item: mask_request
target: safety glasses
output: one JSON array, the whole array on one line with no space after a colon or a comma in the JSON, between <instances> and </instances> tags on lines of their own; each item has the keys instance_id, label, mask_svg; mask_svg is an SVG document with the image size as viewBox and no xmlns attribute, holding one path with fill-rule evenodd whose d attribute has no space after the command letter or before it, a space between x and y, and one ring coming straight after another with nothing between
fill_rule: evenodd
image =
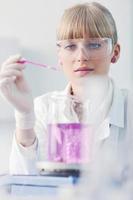
<instances>
[{"instance_id":1,"label":"safety glasses","mask_svg":"<svg viewBox=\"0 0 133 200\"><path fill-rule=\"evenodd\" d=\"M112 39L110 38L90 38L86 39L72 39L57 41L57 47L69 56L71 56L76 55L81 49L88 59L90 59L95 60L105 58L111 54L112 50Z\"/></svg>"}]
</instances>

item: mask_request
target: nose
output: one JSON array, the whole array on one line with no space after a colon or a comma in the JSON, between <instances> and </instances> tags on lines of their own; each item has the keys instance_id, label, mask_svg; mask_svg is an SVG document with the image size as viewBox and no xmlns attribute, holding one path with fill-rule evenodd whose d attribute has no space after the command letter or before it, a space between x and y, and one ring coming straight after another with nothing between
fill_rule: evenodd
<instances>
[{"instance_id":1,"label":"nose","mask_svg":"<svg viewBox=\"0 0 133 200\"><path fill-rule=\"evenodd\" d=\"M77 49L76 59L78 62L87 61L88 61L88 57L89 57L86 51L82 46L81 48Z\"/></svg>"}]
</instances>

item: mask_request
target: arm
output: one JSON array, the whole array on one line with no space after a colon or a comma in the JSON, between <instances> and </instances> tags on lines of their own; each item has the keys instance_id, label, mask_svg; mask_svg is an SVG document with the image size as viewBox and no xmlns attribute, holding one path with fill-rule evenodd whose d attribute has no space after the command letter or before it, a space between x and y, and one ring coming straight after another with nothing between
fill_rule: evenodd
<instances>
[{"instance_id":1,"label":"arm","mask_svg":"<svg viewBox=\"0 0 133 200\"><path fill-rule=\"evenodd\" d=\"M20 168L25 168L29 169L29 174L30 172L30 163L35 163L36 157L37 145L37 141L34 129L35 120L34 113L33 99L29 88L24 76L23 71L25 68L24 64L17 63L21 58L21 56L16 55L18 56L13 56L6 60L2 65L0 69L0 90L2 95L6 100L12 104L15 109L16 128L14 140L13 145L13 149L11 154L10 165L13 170L14 163L18 163L17 164L13 171L15 174L15 168L16 170L16 174L19 170L22 174L26 170L20 170ZM33 155L34 153L34 156L29 155L29 150Z\"/></svg>"},{"instance_id":2,"label":"arm","mask_svg":"<svg viewBox=\"0 0 133 200\"><path fill-rule=\"evenodd\" d=\"M16 131L16 139L18 143L25 147L31 146L35 141L36 140L36 136L35 133L33 129L23 130L17 128Z\"/></svg>"},{"instance_id":3,"label":"arm","mask_svg":"<svg viewBox=\"0 0 133 200\"><path fill-rule=\"evenodd\" d=\"M32 145L27 146L27 141L26 139L26 144L21 144L16 137L17 137L16 132L15 132L13 140L12 149L10 159L10 173L13 174L38 174L38 171L36 167L36 162L40 160L40 159L43 160L47 159L47 138L46 131L47 133L46 126L46 122L45 124L47 113L47 104L45 100L45 102L38 97L38 98L35 99L34 104L35 115L36 117L34 129L30 129L32 130L36 136L36 138ZM20 134L20 137L24 137L23 136L20 132L17 134ZM26 131L24 134L28 134L30 133Z\"/></svg>"}]
</instances>

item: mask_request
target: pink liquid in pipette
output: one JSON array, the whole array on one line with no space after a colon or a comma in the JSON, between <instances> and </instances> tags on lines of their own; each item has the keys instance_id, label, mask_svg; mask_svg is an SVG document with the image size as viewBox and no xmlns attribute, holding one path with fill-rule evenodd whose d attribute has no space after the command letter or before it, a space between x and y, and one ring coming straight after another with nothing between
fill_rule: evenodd
<instances>
[{"instance_id":1,"label":"pink liquid in pipette","mask_svg":"<svg viewBox=\"0 0 133 200\"><path fill-rule=\"evenodd\" d=\"M27 59L24 59L19 61L16 63L24 64L28 63L26 64L31 64L42 67L51 69L56 70L57 70L57 67L52 67L47 65L34 62L26 60Z\"/></svg>"}]
</instances>

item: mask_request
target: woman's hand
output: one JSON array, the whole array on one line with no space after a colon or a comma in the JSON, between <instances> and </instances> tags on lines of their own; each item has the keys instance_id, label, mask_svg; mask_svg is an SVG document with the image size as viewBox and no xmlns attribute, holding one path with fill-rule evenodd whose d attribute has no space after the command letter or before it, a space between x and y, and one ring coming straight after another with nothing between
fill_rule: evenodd
<instances>
[{"instance_id":1,"label":"woman's hand","mask_svg":"<svg viewBox=\"0 0 133 200\"><path fill-rule=\"evenodd\" d=\"M29 113L33 111L33 101L30 89L29 88L24 76L23 71L25 68L24 64L17 63L21 58L21 56L20 55L16 55L8 58L2 65L0 69L0 90L2 94L14 107L19 113Z\"/></svg>"}]
</instances>

